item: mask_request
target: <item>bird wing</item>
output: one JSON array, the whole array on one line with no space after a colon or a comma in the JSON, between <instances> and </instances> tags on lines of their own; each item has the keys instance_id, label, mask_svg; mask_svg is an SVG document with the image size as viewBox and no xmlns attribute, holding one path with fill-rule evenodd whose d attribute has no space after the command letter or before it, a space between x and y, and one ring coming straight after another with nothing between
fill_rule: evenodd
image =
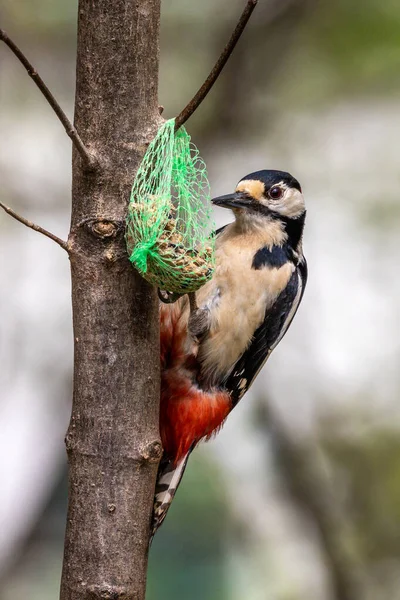
<instances>
[{"instance_id":1,"label":"bird wing","mask_svg":"<svg viewBox=\"0 0 400 600\"><path fill-rule=\"evenodd\" d=\"M222 226L215 231L215 235L216 237L221 233L225 230L224 229L229 225L227 224L226 224Z\"/></svg>"},{"instance_id":2,"label":"bird wing","mask_svg":"<svg viewBox=\"0 0 400 600\"><path fill-rule=\"evenodd\" d=\"M264 321L255 332L252 341L246 350L237 361L224 382L222 386L230 392L232 400L232 407L234 407L246 392L271 353L286 333L296 313L304 292L307 279L307 264L304 257L292 275L285 289L281 292L271 308L266 311Z\"/></svg>"}]
</instances>

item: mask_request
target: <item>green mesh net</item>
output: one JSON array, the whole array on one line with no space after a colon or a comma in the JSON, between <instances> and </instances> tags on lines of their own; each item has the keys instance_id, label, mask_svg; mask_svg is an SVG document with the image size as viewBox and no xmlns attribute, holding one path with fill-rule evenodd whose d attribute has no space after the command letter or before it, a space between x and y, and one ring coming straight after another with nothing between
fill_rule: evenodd
<instances>
[{"instance_id":1,"label":"green mesh net","mask_svg":"<svg viewBox=\"0 0 400 600\"><path fill-rule=\"evenodd\" d=\"M126 236L127 248L131 261L146 280L164 290L178 294L184 294L198 289L212 277L214 266L214 241L209 186L205 163L199 156L197 148L191 143L189 135L183 127L175 132L175 119L165 122L149 146L140 166L133 184L128 210Z\"/></svg>"}]
</instances>

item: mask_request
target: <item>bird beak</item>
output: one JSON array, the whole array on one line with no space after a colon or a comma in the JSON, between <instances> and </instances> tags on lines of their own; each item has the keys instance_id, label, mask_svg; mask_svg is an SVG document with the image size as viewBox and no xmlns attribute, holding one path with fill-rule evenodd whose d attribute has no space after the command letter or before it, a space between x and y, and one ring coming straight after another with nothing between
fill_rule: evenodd
<instances>
[{"instance_id":1,"label":"bird beak","mask_svg":"<svg viewBox=\"0 0 400 600\"><path fill-rule=\"evenodd\" d=\"M234 192L234 193L218 197L212 199L212 203L217 206L234 209L237 208L246 208L251 206L254 200L246 194L241 192Z\"/></svg>"}]
</instances>

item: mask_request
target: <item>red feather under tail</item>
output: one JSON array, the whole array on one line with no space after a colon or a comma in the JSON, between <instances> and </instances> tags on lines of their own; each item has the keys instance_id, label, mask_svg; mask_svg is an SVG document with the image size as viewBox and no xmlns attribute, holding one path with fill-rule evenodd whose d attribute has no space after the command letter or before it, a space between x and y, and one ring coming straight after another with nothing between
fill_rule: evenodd
<instances>
[{"instance_id":1,"label":"red feather under tail","mask_svg":"<svg viewBox=\"0 0 400 600\"><path fill-rule=\"evenodd\" d=\"M194 355L185 347L187 338L186 324L181 321L179 307L161 307L161 393L160 432L165 453L177 464L185 455L193 445L197 444L201 439L208 438L219 430L230 411L231 405L230 395L226 391L215 390L205 391L200 389L195 381L196 371L194 367L196 360Z\"/></svg>"}]
</instances>

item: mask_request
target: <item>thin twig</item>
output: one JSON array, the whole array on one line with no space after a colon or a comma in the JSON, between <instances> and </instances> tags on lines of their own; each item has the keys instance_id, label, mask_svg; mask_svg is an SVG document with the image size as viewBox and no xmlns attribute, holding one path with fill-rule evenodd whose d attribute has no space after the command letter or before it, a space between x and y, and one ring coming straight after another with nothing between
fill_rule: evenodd
<instances>
[{"instance_id":1,"label":"thin twig","mask_svg":"<svg viewBox=\"0 0 400 600\"><path fill-rule=\"evenodd\" d=\"M190 310L190 314L194 314L198 309L197 301L196 300L196 296L195 292L189 292L188 295Z\"/></svg>"},{"instance_id":2,"label":"thin twig","mask_svg":"<svg viewBox=\"0 0 400 600\"><path fill-rule=\"evenodd\" d=\"M65 250L69 253L69 248L67 242L57 237L57 236L38 225L30 221L19 215L14 211L10 208L0 202L0 207L12 217L26 226L44 235L49 238L55 242Z\"/></svg>"},{"instance_id":3,"label":"thin twig","mask_svg":"<svg viewBox=\"0 0 400 600\"><path fill-rule=\"evenodd\" d=\"M175 130L179 129L190 117L195 111L207 95L217 79L235 47L256 5L258 0L248 0L246 6L228 43L225 47L211 72L206 80L192 99L175 119Z\"/></svg>"},{"instance_id":4,"label":"thin twig","mask_svg":"<svg viewBox=\"0 0 400 600\"><path fill-rule=\"evenodd\" d=\"M0 28L0 38L10 49L19 60L25 68L29 76L31 77L54 111L64 127L67 134L70 138L81 156L85 164L88 169L94 169L97 163L95 157L88 151L78 133L40 76L21 50L9 37L5 31Z\"/></svg>"}]
</instances>

